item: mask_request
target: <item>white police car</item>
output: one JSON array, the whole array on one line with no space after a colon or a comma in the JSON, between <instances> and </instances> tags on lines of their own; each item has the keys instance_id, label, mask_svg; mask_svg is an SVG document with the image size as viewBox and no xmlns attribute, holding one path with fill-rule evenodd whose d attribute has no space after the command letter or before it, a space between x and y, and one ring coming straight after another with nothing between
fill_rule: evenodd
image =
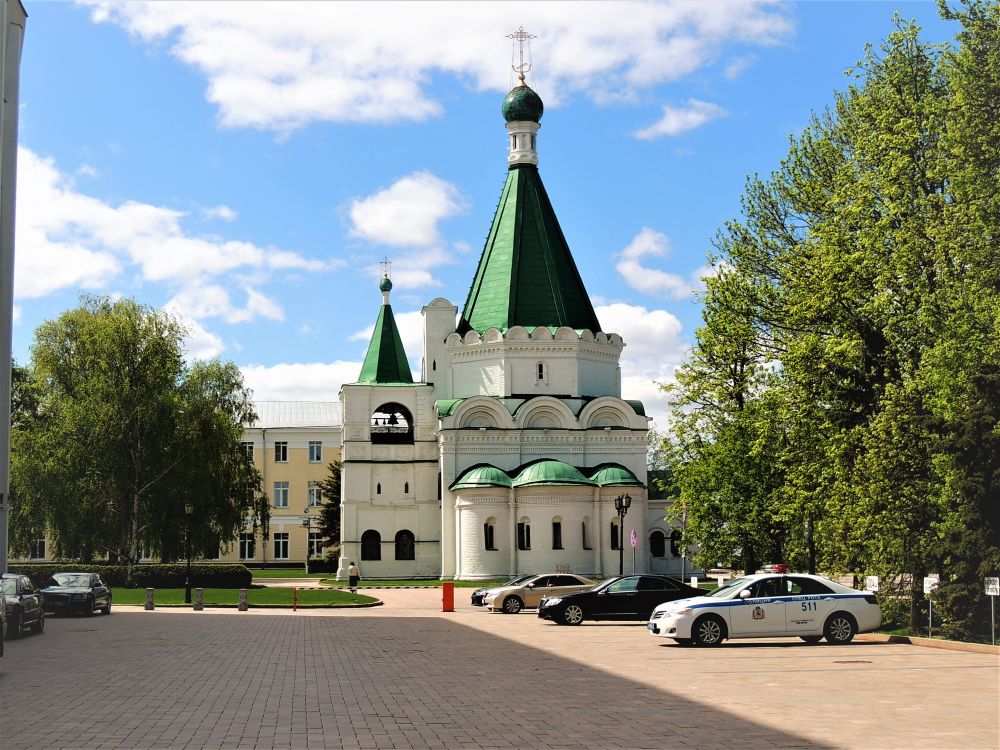
<instances>
[{"instance_id":1,"label":"white police car","mask_svg":"<svg viewBox=\"0 0 1000 750\"><path fill-rule=\"evenodd\" d=\"M802 574L757 574L736 579L704 596L672 601L655 608L647 625L650 635L671 638L683 645L694 644L708 646L718 645L725 639L764 637L798 636L808 643L817 643L825 637L832 644L848 644L857 633L873 631L881 624L881 612L874 593L853 589L819 576Z\"/></svg>"}]
</instances>

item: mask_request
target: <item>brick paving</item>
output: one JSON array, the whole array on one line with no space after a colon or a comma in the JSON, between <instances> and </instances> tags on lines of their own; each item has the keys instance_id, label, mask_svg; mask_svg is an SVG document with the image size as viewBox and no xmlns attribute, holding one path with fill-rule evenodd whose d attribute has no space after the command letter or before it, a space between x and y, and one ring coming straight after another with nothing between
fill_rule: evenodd
<instances>
[{"instance_id":1,"label":"brick paving","mask_svg":"<svg viewBox=\"0 0 1000 750\"><path fill-rule=\"evenodd\" d=\"M187 611L117 607L111 617L49 619L45 634L10 642L0 664L0 746L7 748L441 748L622 748L999 748L1000 660L996 655L943 651L899 644L859 643L846 647L810 647L791 640L739 642L716 649L684 649L648 636L640 625L600 623L570 629L541 622L531 612L516 616L493 615L467 606L468 591L457 590L458 612L442 615L438 590L379 591L384 607L349 611Z\"/></svg>"}]
</instances>

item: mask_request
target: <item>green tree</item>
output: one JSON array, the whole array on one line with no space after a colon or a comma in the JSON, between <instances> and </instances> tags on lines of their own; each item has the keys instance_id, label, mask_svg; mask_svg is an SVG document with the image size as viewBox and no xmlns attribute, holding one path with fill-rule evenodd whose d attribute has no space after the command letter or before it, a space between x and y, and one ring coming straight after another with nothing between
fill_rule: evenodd
<instances>
[{"instance_id":1,"label":"green tree","mask_svg":"<svg viewBox=\"0 0 1000 750\"><path fill-rule=\"evenodd\" d=\"M240 444L243 426L255 419L249 393L235 364L212 361L185 365L182 353L183 326L167 314L124 299L84 298L81 305L37 329L25 389L38 404L35 412L12 429L12 474L19 501L18 518L34 523L41 518L59 556L89 559L98 551L133 562L142 554L176 560L184 555L185 503L194 505L192 546L197 553L226 547L247 522L258 523L267 510L256 469Z\"/></svg>"},{"instance_id":2,"label":"green tree","mask_svg":"<svg viewBox=\"0 0 1000 750\"><path fill-rule=\"evenodd\" d=\"M328 465L328 475L321 481L317 483L323 496L324 500L320 513L319 526L319 532L322 538L326 540L326 546L334 549L329 553L331 557L338 554L341 541L341 465L340 461L331 461Z\"/></svg>"}]
</instances>

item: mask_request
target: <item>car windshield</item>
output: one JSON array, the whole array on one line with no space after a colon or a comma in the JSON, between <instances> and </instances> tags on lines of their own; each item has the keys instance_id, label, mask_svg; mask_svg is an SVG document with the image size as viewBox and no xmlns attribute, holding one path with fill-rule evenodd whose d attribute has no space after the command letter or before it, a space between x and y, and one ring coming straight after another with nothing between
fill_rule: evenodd
<instances>
[{"instance_id":1,"label":"car windshield","mask_svg":"<svg viewBox=\"0 0 1000 750\"><path fill-rule=\"evenodd\" d=\"M90 576L87 574L57 574L52 577L57 586L70 587L90 587Z\"/></svg>"},{"instance_id":2,"label":"car windshield","mask_svg":"<svg viewBox=\"0 0 1000 750\"><path fill-rule=\"evenodd\" d=\"M590 588L592 590L598 590L602 589L608 585L609 585L620 578L617 576L603 580Z\"/></svg>"},{"instance_id":3,"label":"car windshield","mask_svg":"<svg viewBox=\"0 0 1000 750\"><path fill-rule=\"evenodd\" d=\"M524 583L536 577L533 573L532 575L521 576L517 578L511 580L507 582L504 586L510 586L519 585Z\"/></svg>"},{"instance_id":4,"label":"car windshield","mask_svg":"<svg viewBox=\"0 0 1000 750\"><path fill-rule=\"evenodd\" d=\"M16 595L16 582L12 579L0 579L0 591L7 595Z\"/></svg>"},{"instance_id":5,"label":"car windshield","mask_svg":"<svg viewBox=\"0 0 1000 750\"><path fill-rule=\"evenodd\" d=\"M734 579L734 580L710 592L705 596L720 598L726 598L736 591L751 583L751 579L747 577Z\"/></svg>"}]
</instances>

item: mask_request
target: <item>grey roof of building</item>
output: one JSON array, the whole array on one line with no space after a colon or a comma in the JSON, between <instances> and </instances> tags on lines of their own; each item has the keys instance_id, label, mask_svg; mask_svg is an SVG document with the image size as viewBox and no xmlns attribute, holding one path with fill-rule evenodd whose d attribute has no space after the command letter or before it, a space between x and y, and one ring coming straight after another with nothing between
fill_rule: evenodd
<instances>
[{"instance_id":1,"label":"grey roof of building","mask_svg":"<svg viewBox=\"0 0 1000 750\"><path fill-rule=\"evenodd\" d=\"M342 420L339 402L309 401L255 401L253 406L259 418L249 427L263 429L315 427L320 428L338 428L342 426Z\"/></svg>"}]
</instances>

